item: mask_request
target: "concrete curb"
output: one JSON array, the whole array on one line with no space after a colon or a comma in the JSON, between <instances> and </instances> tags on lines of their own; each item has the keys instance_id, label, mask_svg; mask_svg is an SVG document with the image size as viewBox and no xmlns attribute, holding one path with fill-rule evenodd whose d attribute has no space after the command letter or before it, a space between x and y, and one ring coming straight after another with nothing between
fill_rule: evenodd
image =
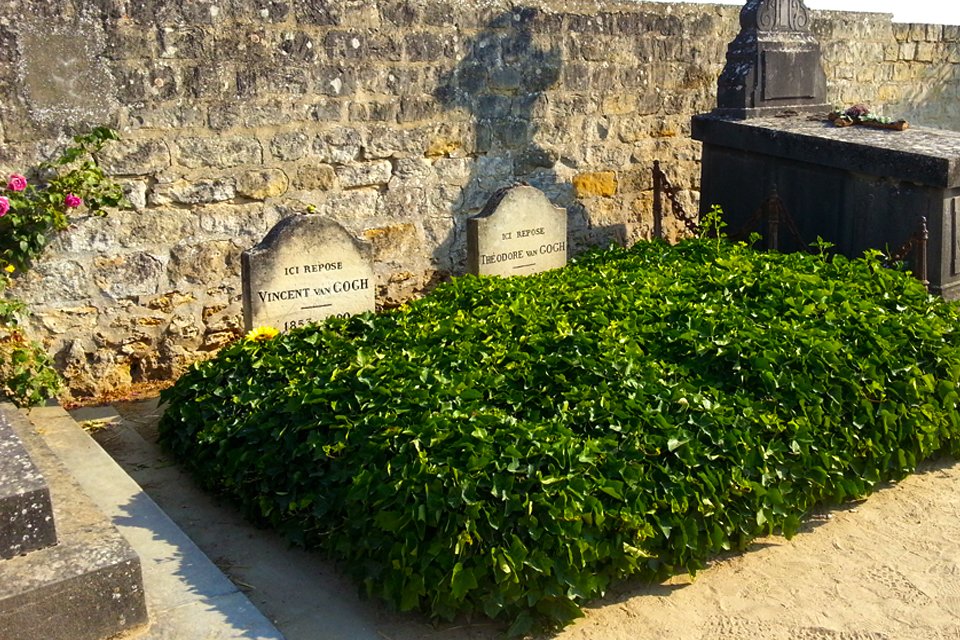
<instances>
[{"instance_id":1,"label":"concrete curb","mask_svg":"<svg viewBox=\"0 0 960 640\"><path fill-rule=\"evenodd\" d=\"M201 638L205 640L283 640L282 634L209 559L95 441L59 405L32 409L28 414L49 447L73 475L84 490L119 530L140 557L150 623L148 629L126 636L131 640L180 640L184 638Z\"/></svg>"}]
</instances>

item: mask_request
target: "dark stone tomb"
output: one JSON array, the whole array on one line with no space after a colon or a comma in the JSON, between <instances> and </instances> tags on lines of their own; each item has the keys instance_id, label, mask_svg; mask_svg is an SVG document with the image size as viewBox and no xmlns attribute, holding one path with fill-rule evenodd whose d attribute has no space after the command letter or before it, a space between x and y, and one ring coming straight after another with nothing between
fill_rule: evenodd
<instances>
[{"instance_id":1,"label":"dark stone tomb","mask_svg":"<svg viewBox=\"0 0 960 640\"><path fill-rule=\"evenodd\" d=\"M830 123L820 81L819 47L808 33L806 10L801 0L750 0L741 11L742 32L730 46L727 65L719 81L717 110L693 117L692 136L702 142L701 212L718 203L723 209L728 232L748 228L774 193L778 196L792 224L779 224L778 238L765 244L794 251L822 236L844 255L857 258L867 249L894 251L909 239L925 217L930 231L926 270L932 291L951 299L960 295L960 133L915 127L900 131L853 126L841 128ZM758 225L751 230L767 235L769 229Z\"/></svg>"},{"instance_id":2,"label":"dark stone tomb","mask_svg":"<svg viewBox=\"0 0 960 640\"><path fill-rule=\"evenodd\" d=\"M740 15L741 32L728 46L726 64L718 82L717 113L740 118L781 112L787 109L798 112L825 110L826 80L822 66L820 45L809 31L810 17L802 0L750 0L742 9Z\"/></svg>"}]
</instances>

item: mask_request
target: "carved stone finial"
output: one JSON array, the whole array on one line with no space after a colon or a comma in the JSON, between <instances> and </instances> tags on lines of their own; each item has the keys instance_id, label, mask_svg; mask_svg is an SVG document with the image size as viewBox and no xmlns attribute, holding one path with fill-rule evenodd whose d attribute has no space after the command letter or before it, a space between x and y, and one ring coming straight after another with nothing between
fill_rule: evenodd
<instances>
[{"instance_id":1,"label":"carved stone finial","mask_svg":"<svg viewBox=\"0 0 960 640\"><path fill-rule=\"evenodd\" d=\"M759 31L808 31L809 21L809 13L801 0L787 0L773 1L749 0L742 10L740 16L741 29L751 29Z\"/></svg>"},{"instance_id":2,"label":"carved stone finial","mask_svg":"<svg viewBox=\"0 0 960 640\"><path fill-rule=\"evenodd\" d=\"M826 109L826 81L822 66L820 46L810 31L810 15L802 0L748 0L740 12L741 33L728 45L727 62L718 82L718 113L742 117L767 115L786 110L807 111Z\"/></svg>"}]
</instances>

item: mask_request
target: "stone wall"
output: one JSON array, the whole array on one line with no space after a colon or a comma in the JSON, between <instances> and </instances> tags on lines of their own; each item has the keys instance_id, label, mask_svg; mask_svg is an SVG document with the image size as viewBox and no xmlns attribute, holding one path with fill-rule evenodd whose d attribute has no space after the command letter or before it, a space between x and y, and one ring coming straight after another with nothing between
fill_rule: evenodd
<instances>
[{"instance_id":1,"label":"stone wall","mask_svg":"<svg viewBox=\"0 0 960 640\"><path fill-rule=\"evenodd\" d=\"M877 16L865 20L863 13L821 12L813 27L822 44L826 71L831 88L831 99L840 104L848 105L863 102L885 115L896 119L905 118L915 125L960 130L960 26L909 24L894 24Z\"/></svg>"},{"instance_id":2,"label":"stone wall","mask_svg":"<svg viewBox=\"0 0 960 640\"><path fill-rule=\"evenodd\" d=\"M136 383L173 379L186 366L240 335L239 256L282 217L311 208L336 220L374 249L379 305L386 308L421 294L442 278L464 272L466 219L500 186L526 180L569 211L571 248L649 237L651 226L651 162L659 158L694 212L697 203L699 145L688 138L690 115L711 109L726 47L738 30L737 6L546 0L519 5L493 0L0 0L0 172L16 171L53 153L70 134L92 124L111 124L124 135L100 160L127 188L134 209L112 213L107 219L78 219L12 291L30 304L32 335L44 341L71 382L69 397L80 401ZM910 117L940 126L957 125L957 32L953 28L893 26L885 15L815 13L814 28L823 43L831 100L889 104Z\"/></svg>"}]
</instances>

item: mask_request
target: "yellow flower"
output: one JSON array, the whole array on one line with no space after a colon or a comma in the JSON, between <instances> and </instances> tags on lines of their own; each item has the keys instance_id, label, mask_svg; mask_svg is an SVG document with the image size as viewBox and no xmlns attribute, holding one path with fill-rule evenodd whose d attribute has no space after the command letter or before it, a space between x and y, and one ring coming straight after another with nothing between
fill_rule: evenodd
<instances>
[{"instance_id":1,"label":"yellow flower","mask_svg":"<svg viewBox=\"0 0 960 640\"><path fill-rule=\"evenodd\" d=\"M8 273L12 273L15 271L15 267L12 265L8 265L3 269Z\"/></svg>"},{"instance_id":2,"label":"yellow flower","mask_svg":"<svg viewBox=\"0 0 960 640\"><path fill-rule=\"evenodd\" d=\"M262 341L272 339L280 333L278 329L270 326L261 326L250 330L245 337L247 341Z\"/></svg>"}]
</instances>

